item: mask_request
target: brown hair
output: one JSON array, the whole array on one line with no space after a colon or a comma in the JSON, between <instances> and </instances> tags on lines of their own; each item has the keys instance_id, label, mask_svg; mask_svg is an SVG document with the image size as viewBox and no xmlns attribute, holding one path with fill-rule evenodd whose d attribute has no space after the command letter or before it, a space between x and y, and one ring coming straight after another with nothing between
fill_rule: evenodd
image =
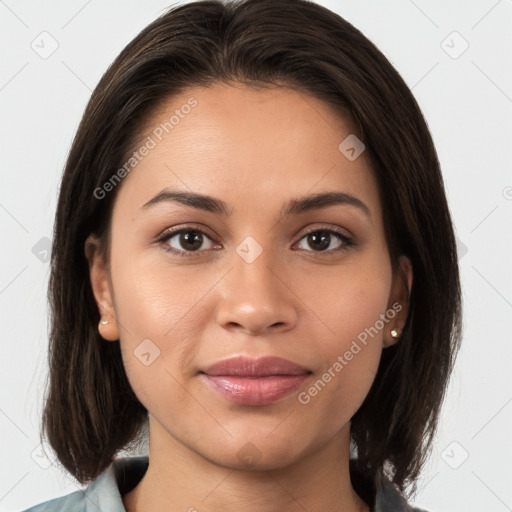
<instances>
[{"instance_id":1,"label":"brown hair","mask_svg":"<svg viewBox=\"0 0 512 512\"><path fill-rule=\"evenodd\" d=\"M317 97L351 122L366 146L379 187L390 256L395 265L400 254L408 255L414 270L414 282L410 296L409 313L401 341L384 351L373 387L352 420L352 439L357 448L356 469L370 478L383 469L401 490L416 479L435 435L439 411L461 337L461 300L456 245L437 155L430 134L419 107L405 83L385 57L363 34L334 12L305 0L251 0L227 3L211 0L174 7L146 27L121 53L105 73L93 93L72 144L62 180L55 221L49 289L51 324L49 351L50 376L42 422L42 435L46 435L63 466L82 484L95 478L112 462L118 452L137 440L148 414L133 393L123 367L119 343L106 343L97 332L99 314L92 292L83 244L90 233L99 235L107 255L111 214L118 187L100 200L94 194L124 163L150 114L165 100L193 86L237 82L253 87L283 84Z\"/></svg>"}]
</instances>

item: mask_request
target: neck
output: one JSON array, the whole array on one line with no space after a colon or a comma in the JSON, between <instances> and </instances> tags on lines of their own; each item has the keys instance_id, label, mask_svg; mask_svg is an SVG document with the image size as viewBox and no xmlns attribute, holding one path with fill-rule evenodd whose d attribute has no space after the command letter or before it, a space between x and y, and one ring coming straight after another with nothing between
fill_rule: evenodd
<instances>
[{"instance_id":1,"label":"neck","mask_svg":"<svg viewBox=\"0 0 512 512\"><path fill-rule=\"evenodd\" d=\"M352 488L349 471L350 435L350 424L345 425L326 445L285 467L268 470L241 470L217 465L182 444L166 432L160 424L150 417L149 440L149 466L141 482L130 492L122 497L127 512L141 512L145 510L173 512L177 511L200 512L233 512L241 510L253 512L324 510L351 512L369 511L368 507Z\"/></svg>"}]
</instances>

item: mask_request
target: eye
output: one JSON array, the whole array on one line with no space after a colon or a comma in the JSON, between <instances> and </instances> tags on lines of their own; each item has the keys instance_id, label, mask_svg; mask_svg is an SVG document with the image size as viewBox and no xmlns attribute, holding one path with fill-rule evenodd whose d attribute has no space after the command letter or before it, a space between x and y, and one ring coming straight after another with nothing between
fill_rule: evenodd
<instances>
[{"instance_id":1,"label":"eye","mask_svg":"<svg viewBox=\"0 0 512 512\"><path fill-rule=\"evenodd\" d=\"M192 257L195 253L199 253L205 250L218 249L222 246L215 245L211 238L202 230L192 226L187 226L180 229L168 230L156 241L162 245L164 249L172 254L185 257ZM353 240L343 232L330 226L329 228L322 227L310 230L300 240L298 244L300 250L304 250L308 252L335 254L347 249L354 244ZM309 249L303 245L308 245L312 250Z\"/></svg>"},{"instance_id":2,"label":"eye","mask_svg":"<svg viewBox=\"0 0 512 512\"><path fill-rule=\"evenodd\" d=\"M342 232L332 228L316 228L316 229L309 231L306 235L302 237L299 243L304 241L303 245L306 244L313 248L313 251L308 252L335 253L346 249L350 246L355 244L351 238L346 235ZM298 247L303 250L309 250L302 247Z\"/></svg>"},{"instance_id":3,"label":"eye","mask_svg":"<svg viewBox=\"0 0 512 512\"><path fill-rule=\"evenodd\" d=\"M164 249L174 254L182 256L188 256L195 252L201 252L201 249L205 250L213 248L213 242L209 236L201 230L193 227L187 227L178 230L166 231L158 241L164 246Z\"/></svg>"}]
</instances>

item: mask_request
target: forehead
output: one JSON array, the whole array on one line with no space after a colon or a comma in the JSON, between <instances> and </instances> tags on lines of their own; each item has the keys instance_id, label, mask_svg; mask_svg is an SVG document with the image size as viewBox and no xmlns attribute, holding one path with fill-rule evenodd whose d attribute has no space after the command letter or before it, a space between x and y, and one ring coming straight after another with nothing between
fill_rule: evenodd
<instances>
[{"instance_id":1,"label":"forehead","mask_svg":"<svg viewBox=\"0 0 512 512\"><path fill-rule=\"evenodd\" d=\"M151 146L125 179L117 201L133 209L139 208L156 193L166 187L173 187L223 198L228 204L248 205L271 208L274 202L278 208L290 197L330 190L338 190L359 196L377 216L380 210L377 186L365 151L357 158L351 161L340 149L340 144L354 136L350 122L337 113L326 103L304 92L291 89L274 87L257 90L241 85L216 84L208 88L193 87L163 102L144 124L135 152L143 145Z\"/></svg>"}]
</instances>

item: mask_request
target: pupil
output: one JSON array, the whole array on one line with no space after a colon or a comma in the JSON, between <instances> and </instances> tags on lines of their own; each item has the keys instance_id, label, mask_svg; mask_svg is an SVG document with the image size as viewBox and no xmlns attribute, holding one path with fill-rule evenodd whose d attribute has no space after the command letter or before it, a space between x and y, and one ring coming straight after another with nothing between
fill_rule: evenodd
<instances>
[{"instance_id":1,"label":"pupil","mask_svg":"<svg viewBox=\"0 0 512 512\"><path fill-rule=\"evenodd\" d=\"M308 235L308 242L314 249L317 243L316 247L320 250L326 249L329 245L330 241L330 233L323 231L318 232L314 233Z\"/></svg>"},{"instance_id":2,"label":"pupil","mask_svg":"<svg viewBox=\"0 0 512 512\"><path fill-rule=\"evenodd\" d=\"M200 248L202 243L201 233L194 231L186 231L181 234L180 239L180 244L186 249L194 251Z\"/></svg>"}]
</instances>

